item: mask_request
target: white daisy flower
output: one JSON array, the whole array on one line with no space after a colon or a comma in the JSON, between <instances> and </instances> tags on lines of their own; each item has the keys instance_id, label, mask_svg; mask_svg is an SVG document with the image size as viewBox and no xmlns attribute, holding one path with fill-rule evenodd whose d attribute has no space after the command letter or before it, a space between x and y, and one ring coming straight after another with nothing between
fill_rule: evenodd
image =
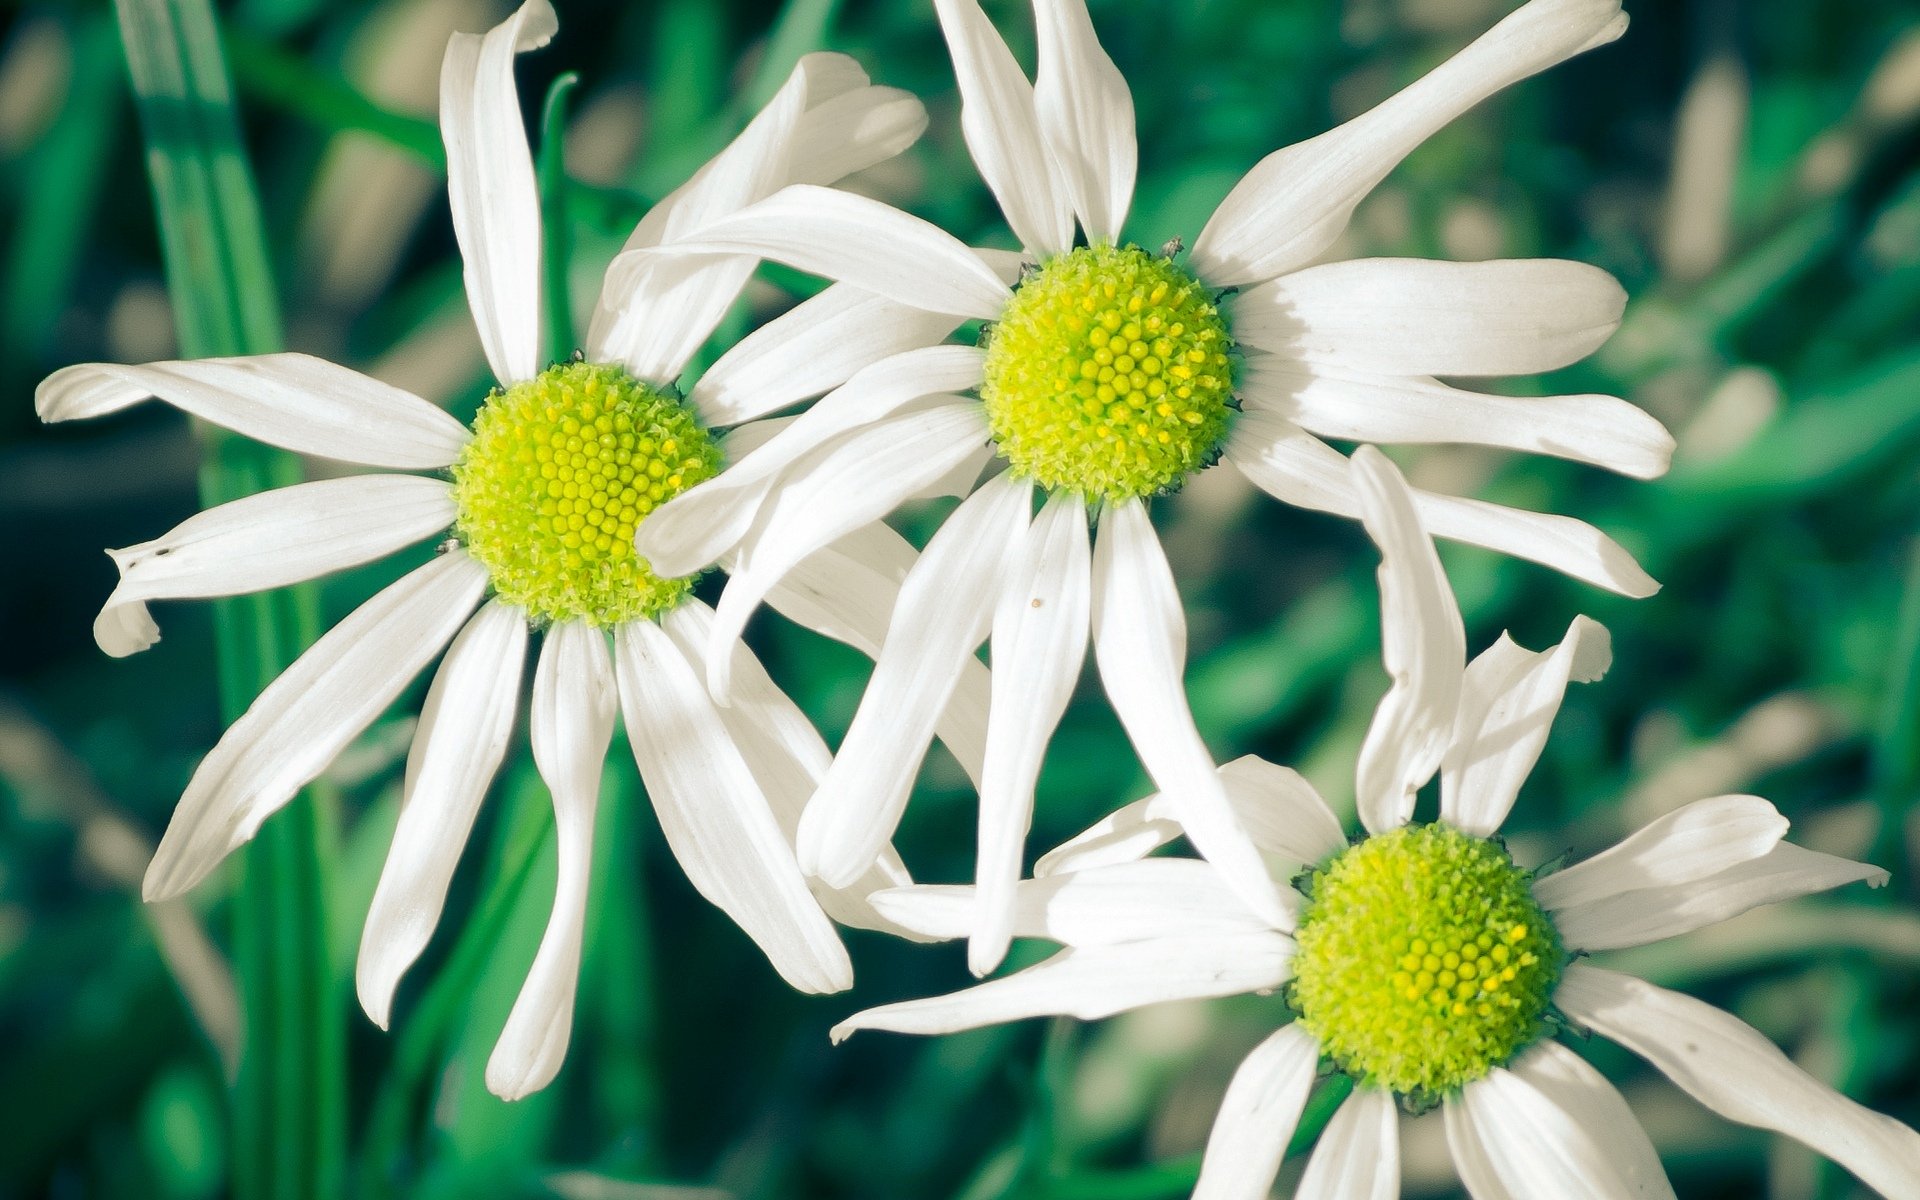
<instances>
[{"instance_id":1,"label":"white daisy flower","mask_svg":"<svg viewBox=\"0 0 1920 1200\"><path fill-rule=\"evenodd\" d=\"M301 484L242 499L195 516L159 539L112 553L122 578L94 625L99 645L118 656L157 641L151 600L229 595L294 584L454 531L445 552L376 595L322 638L258 697L196 770L145 878L148 899L172 897L195 885L363 731L444 648L407 761L402 812L363 934L356 979L363 1008L384 1028L398 981L432 937L454 869L514 725L530 631L544 631L529 711L533 755L555 803L559 871L551 922L486 1074L490 1089L514 1099L549 1083L565 1055L580 957L595 806L618 708L667 841L696 888L740 925L796 989L828 993L851 985L851 965L827 912L853 925L878 921L858 896L906 876L889 851L850 893L810 889L792 850L800 810L830 758L815 730L742 645L727 650L739 686L732 708L716 708L705 686L712 611L690 595L694 579L657 573L634 552L633 530L661 502L719 471L728 398L759 385L754 356L796 344L797 323L769 327L714 366L688 403L672 386L756 266L751 256L680 261L672 271L612 273L581 357L542 368L541 212L512 69L517 53L546 44L558 26L548 0L531 0L486 35L455 34L443 63L441 103L450 197L472 311L498 384L469 429L419 397L305 354L66 368L43 381L35 399L45 421L103 416L155 396L197 417L297 453L422 474L368 474ZM628 246L669 240L797 180L827 183L900 152L924 129L925 112L909 94L876 86L844 55L810 54L737 140L641 221ZM803 624L876 653L895 593L915 555L899 535L874 525L811 552L774 602ZM985 704L984 669L968 683L948 730L963 762L978 766ZM787 387L826 389L865 364L850 352Z\"/></svg>"},{"instance_id":2,"label":"white daisy flower","mask_svg":"<svg viewBox=\"0 0 1920 1200\"><path fill-rule=\"evenodd\" d=\"M939 0L937 8L957 68L967 143L1024 251L974 251L925 222L872 201L816 188L790 188L713 224L667 253L757 253L862 289L874 316L842 345L894 349L913 320L934 340L970 317L991 323L979 347L942 346L891 357L825 399L749 463L669 504L640 534L642 553L672 571L715 562L749 531L779 532L769 551L745 554L719 607L718 637L735 636L762 594L805 549L882 515L969 451L988 447L1008 468L951 516L909 583L866 699L801 830L801 863L833 884L854 879L894 829L949 682L990 630L997 673L978 838L982 917L970 961L983 974L1003 957L1038 767L1091 640L1107 692L1154 781L1183 805L1197 845L1267 917L1280 919L1280 900L1240 831L1181 693L1185 624L1145 503L1223 458L1281 501L1353 517L1358 503L1342 455L1319 436L1379 442L1469 442L1557 455L1645 478L1665 471L1673 441L1656 420L1618 398L1590 395L1518 399L1455 390L1431 376L1528 374L1563 366L1588 354L1618 326L1625 294L1602 270L1549 259L1465 264L1387 258L1312 265L1333 243L1361 198L1424 138L1498 89L1619 36L1627 24L1617 0L1534 0L1423 80L1363 116L1257 164L1218 208L1185 263L1120 241L1134 185L1136 149L1129 89L1095 37L1083 0L1035 0L1041 66L1032 85L974 0ZM1579 520L1421 492L1415 502L1434 533L1522 556L1630 596L1657 586L1614 541ZM1086 522L1098 510L1102 533L1090 552ZM1047 502L1030 521L1033 490Z\"/></svg>"},{"instance_id":3,"label":"white daisy flower","mask_svg":"<svg viewBox=\"0 0 1920 1200\"><path fill-rule=\"evenodd\" d=\"M1051 1013L1091 1020L1155 1002L1276 991L1275 1016L1289 1019L1239 1067L1215 1120L1195 1195L1198 1200L1264 1199L1323 1062L1356 1084L1317 1142L1295 1196L1323 1200L1395 1197L1400 1189L1396 1102L1416 1111L1440 1105L1456 1168L1476 1199L1674 1196L1654 1149L1617 1090L1554 1036L1560 1031L1599 1033L1642 1055L1715 1113L1804 1141L1894 1200L1920 1199L1920 1134L1845 1098L1803 1071L1753 1029L1711 1005L1587 961L1590 954L1660 941L1717 923L1752 908L1864 880L1877 887L1886 872L1783 842L1789 822L1757 796L1724 796L1684 806L1593 858L1552 874L1517 867L1496 834L1541 750L1568 681L1597 678L1610 656L1604 628L1579 617L1560 646L1536 654L1503 639L1466 664L1461 624L1409 488L1379 452L1364 447L1354 458L1359 507L1382 552L1384 656L1393 681L1362 748L1355 784L1365 836L1350 845L1333 813L1300 775L1249 756L1220 769L1221 780L1280 879L1306 867L1281 923L1251 913L1211 863L1143 856L1179 835L1179 805L1160 795L1132 805L1052 853L1016 892L1015 932L1067 947L1035 967L951 995L870 1008L835 1029L936 1034ZM965 937L978 919L973 888L917 886L872 896L879 911L929 936ZM1415 792L1439 773L1440 820L1410 824Z\"/></svg>"}]
</instances>

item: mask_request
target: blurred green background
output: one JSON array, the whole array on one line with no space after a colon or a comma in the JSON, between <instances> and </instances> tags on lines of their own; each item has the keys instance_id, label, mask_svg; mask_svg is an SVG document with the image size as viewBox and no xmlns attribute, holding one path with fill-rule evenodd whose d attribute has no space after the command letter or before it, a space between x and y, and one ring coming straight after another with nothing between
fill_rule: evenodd
<instances>
[{"instance_id":1,"label":"blurred green background","mask_svg":"<svg viewBox=\"0 0 1920 1200\"><path fill-rule=\"evenodd\" d=\"M119 662L94 649L88 626L114 575L101 549L150 539L194 511L202 451L183 419L159 406L88 426L40 427L32 386L64 363L165 358L198 339L170 304L134 98L111 5L8 1L0 10L0 1114L0 1197L479 1196L1121 1200L1184 1195L1227 1075L1277 1018L1273 999L1159 1008L1092 1026L1034 1024L935 1041L867 1034L836 1050L825 1029L854 1008L964 983L963 951L850 934L859 980L851 995L807 999L788 992L740 932L695 897L662 845L623 748L613 752L573 1050L556 1086L511 1107L485 1094L480 1070L535 947L553 885L546 801L521 742L480 823L439 937L403 988L389 1036L352 1005L349 966L392 822L417 688L270 827L324 876L324 905L261 908L233 868L180 904L142 907L137 877L191 769L221 731L214 605L166 605L160 646ZM1506 629L1540 647L1583 610L1615 631L1615 670L1573 694L1511 826L1522 862L1593 851L1654 815L1699 796L1752 789L1779 804L1803 843L1890 867L1894 885L1760 911L1677 944L1609 957L1751 1020L1817 1076L1910 1123L1920 1122L1920 819L1920 469L1920 18L1908 0L1646 0L1625 40L1500 96L1425 145L1362 208L1343 249L1352 254L1573 257L1606 266L1634 296L1623 330L1597 357L1534 389L1614 391L1658 414L1680 438L1672 475L1645 485L1558 463L1442 447L1400 456L1418 483L1588 517L1638 552L1666 590L1636 604L1480 552L1446 551L1476 647ZM431 118L445 36L504 16L498 0L238 0L220 13L288 346L346 361L469 415L486 388L486 368L465 310ZM934 123L920 147L854 182L981 243L1008 242L960 141L951 68L925 0L559 0L561 35L519 70L530 123L557 74L578 71L564 142L577 303L638 214L726 141L802 51L834 47L927 100ZM1095 0L1095 21L1137 97L1142 181L1129 234L1143 245L1197 233L1212 205L1259 156L1371 106L1498 19L1510 0ZM1192 615L1192 702L1215 751L1297 764L1350 811L1352 753L1380 692L1372 553L1350 524L1281 509L1223 470L1157 510ZM1801 1198L1864 1194L1795 1146L1719 1122L1620 1051L1587 1047L1643 1115L1683 1196ZM1057 736L1042 782L1036 853L1147 788L1091 678ZM836 741L857 702L866 662L772 617L751 630L775 674ZM963 879L972 855L971 791L937 751L900 841L922 879ZM1408 1196L1456 1194L1436 1116L1405 1125ZM408 557L324 581L316 603L331 621L414 562ZM789 306L809 282L768 270L722 337ZM1024 4L987 5L1027 63L1033 39ZM250 1066L233 1084L245 1011ZM920 539L935 513L902 518Z\"/></svg>"}]
</instances>

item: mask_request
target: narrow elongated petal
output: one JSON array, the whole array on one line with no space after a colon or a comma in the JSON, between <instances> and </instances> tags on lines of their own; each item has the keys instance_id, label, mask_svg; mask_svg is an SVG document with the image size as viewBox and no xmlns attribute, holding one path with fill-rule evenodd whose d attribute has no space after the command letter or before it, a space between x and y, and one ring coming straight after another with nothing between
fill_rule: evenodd
<instances>
[{"instance_id":1,"label":"narrow elongated petal","mask_svg":"<svg viewBox=\"0 0 1920 1200\"><path fill-rule=\"evenodd\" d=\"M533 377L540 370L542 301L541 218L533 166L513 73L516 54L544 46L558 29L557 17L548 0L527 0L511 17L484 35L454 33L449 40L441 71L440 122L448 159L448 190L456 237L461 250L468 300L489 362L498 380L506 386Z\"/></svg>"},{"instance_id":2,"label":"narrow elongated petal","mask_svg":"<svg viewBox=\"0 0 1920 1200\"><path fill-rule=\"evenodd\" d=\"M1362 521L1383 555L1379 572L1383 659L1393 685L1378 706L1359 755L1356 788L1359 816L1368 830L1379 835L1410 820L1416 792L1432 777L1449 745L1459 709L1465 669L1465 634L1458 607L1434 548L1417 515L1411 490L1395 466L1373 447L1362 446L1351 461L1360 498Z\"/></svg>"},{"instance_id":3,"label":"narrow elongated petal","mask_svg":"<svg viewBox=\"0 0 1920 1200\"><path fill-rule=\"evenodd\" d=\"M1242 826L1262 851L1297 865L1315 865L1348 846L1339 821L1308 781L1294 771L1249 754L1219 767L1218 774ZM1181 835L1176 805L1163 794L1158 793L1125 806L1041 857L1034 870L1038 877L1137 860Z\"/></svg>"},{"instance_id":4,"label":"narrow elongated petal","mask_svg":"<svg viewBox=\"0 0 1920 1200\"><path fill-rule=\"evenodd\" d=\"M446 482L413 476L373 475L311 482L249 496L194 515L159 539L109 552L120 571L120 580L93 623L95 639L105 652L118 658L145 649L159 640L159 632L146 607L149 600L236 595L288 585L376 559L447 528L454 519L454 506Z\"/></svg>"},{"instance_id":5,"label":"narrow elongated petal","mask_svg":"<svg viewBox=\"0 0 1920 1200\"><path fill-rule=\"evenodd\" d=\"M1281 354L1250 354L1242 370L1238 390L1247 404L1263 406L1320 437L1384 444L1466 443L1526 451L1594 465L1637 478L1650 479L1666 473L1675 441L1658 420L1625 400L1603 395L1516 397L1482 394L1449 387L1430 378L1391 375L1293 359Z\"/></svg>"},{"instance_id":6,"label":"narrow elongated petal","mask_svg":"<svg viewBox=\"0 0 1920 1200\"><path fill-rule=\"evenodd\" d=\"M1001 963L1013 934L1015 887L1020 878L1025 840L1031 823L1035 790L1045 751L1077 683L1086 655L1091 597L1090 554L1086 509L1080 498L1062 493L1050 497L1024 537L1024 560L1014 565L993 619L992 644L993 677L985 769L980 792L976 865L978 920L969 949L969 964L975 975L984 975Z\"/></svg>"},{"instance_id":7,"label":"narrow elongated petal","mask_svg":"<svg viewBox=\"0 0 1920 1200\"><path fill-rule=\"evenodd\" d=\"M799 832L799 857L808 872L835 886L844 886L866 869L895 830L938 719L987 631L1004 581L1019 552L1019 534L1030 514L1030 484L1003 475L986 484L948 517L902 585L885 642L860 705L830 769L804 815Z\"/></svg>"},{"instance_id":8,"label":"narrow elongated petal","mask_svg":"<svg viewBox=\"0 0 1920 1200\"><path fill-rule=\"evenodd\" d=\"M44 422L101 417L153 397L233 432L291 451L376 467L407 470L443 468L454 462L471 434L463 424L421 398L338 365L304 354L272 354L259 356L159 362L139 366L99 363L73 365L49 375L35 390L36 411Z\"/></svg>"},{"instance_id":9,"label":"narrow elongated petal","mask_svg":"<svg viewBox=\"0 0 1920 1200\"><path fill-rule=\"evenodd\" d=\"M1314 1080L1319 1057L1319 1043L1296 1024L1284 1026L1253 1049L1234 1074L1211 1130L1193 1200L1266 1200Z\"/></svg>"},{"instance_id":10,"label":"narrow elongated petal","mask_svg":"<svg viewBox=\"0 0 1920 1200\"><path fill-rule=\"evenodd\" d=\"M1265 932L1237 936L1143 941L1062 951L1036 966L949 995L902 1002L865 1010L834 1027L830 1034L837 1043L863 1028L917 1034L944 1034L1038 1016L1063 1015L1092 1020L1152 1004L1261 991L1277 987L1289 977L1293 942L1280 933Z\"/></svg>"},{"instance_id":11,"label":"narrow elongated petal","mask_svg":"<svg viewBox=\"0 0 1920 1200\"><path fill-rule=\"evenodd\" d=\"M689 396L704 424L719 428L758 418L834 389L873 363L903 352L939 343L961 324L961 318L926 311L846 284L835 284L755 330L722 355L698 380Z\"/></svg>"},{"instance_id":12,"label":"narrow elongated petal","mask_svg":"<svg viewBox=\"0 0 1920 1200\"><path fill-rule=\"evenodd\" d=\"M1444 1127L1456 1172L1472 1200L1526 1200L1525 1196L1511 1191L1500 1176L1474 1126L1473 1120L1459 1095L1447 1097L1443 1104Z\"/></svg>"},{"instance_id":13,"label":"narrow elongated petal","mask_svg":"<svg viewBox=\"0 0 1920 1200\"><path fill-rule=\"evenodd\" d=\"M1585 617L1577 617L1558 646L1535 654L1517 646L1505 635L1467 667L1455 727L1441 767L1441 810L1443 819L1466 832L1489 838L1498 830L1540 754L1569 680L1591 681L1604 672L1611 659L1610 641L1605 628Z\"/></svg>"},{"instance_id":14,"label":"narrow elongated petal","mask_svg":"<svg viewBox=\"0 0 1920 1200\"><path fill-rule=\"evenodd\" d=\"M984 319L996 318L1009 296L1008 289L987 265L965 245L929 223L874 200L841 191L809 185L793 185L749 207L704 226L697 234L655 251L634 251L628 253L753 254L932 312Z\"/></svg>"},{"instance_id":15,"label":"narrow elongated petal","mask_svg":"<svg viewBox=\"0 0 1920 1200\"><path fill-rule=\"evenodd\" d=\"M1713 1006L1634 978L1577 962L1568 968L1555 1001L1570 1018L1644 1057L1696 1100L1727 1119L1793 1137L1838 1163L1889 1200L1920 1199L1920 1134L1892 1119L1862 1107L1806 1073L1756 1030Z\"/></svg>"},{"instance_id":16,"label":"narrow elongated petal","mask_svg":"<svg viewBox=\"0 0 1920 1200\"><path fill-rule=\"evenodd\" d=\"M496 599L481 609L453 641L428 693L408 757L402 810L363 930L356 970L356 988L364 1011L382 1029L388 1028L393 995L401 977L426 947L439 920L454 871L488 788L504 756L512 734L525 658L527 623L525 612Z\"/></svg>"},{"instance_id":17,"label":"narrow elongated petal","mask_svg":"<svg viewBox=\"0 0 1920 1200\"><path fill-rule=\"evenodd\" d=\"M1440 128L1498 91L1584 51L1614 41L1628 26L1618 0L1531 0L1444 64L1375 108L1320 136L1272 153L1249 171L1220 205L1195 243L1192 261L1200 276L1216 287L1244 285L1270 279L1311 262L1343 232L1356 206L1406 155Z\"/></svg>"},{"instance_id":18,"label":"narrow elongated petal","mask_svg":"<svg viewBox=\"0 0 1920 1200\"><path fill-rule=\"evenodd\" d=\"M803 880L788 841L697 673L665 632L651 622L639 620L616 631L616 666L623 717L638 767L672 851L697 891L730 916L761 948L784 979L802 991L824 993L850 987L853 969L842 944Z\"/></svg>"},{"instance_id":19,"label":"narrow elongated petal","mask_svg":"<svg viewBox=\"0 0 1920 1200\"><path fill-rule=\"evenodd\" d=\"M1151 939L1248 933L1266 928L1229 888L1212 864L1192 859L1155 858L1022 881L1013 888L1008 909L1009 928L1015 936L1045 938L1067 946L1092 946ZM975 936L982 923L978 888L953 885L919 885L874 893L874 908L902 926L933 938L948 939Z\"/></svg>"},{"instance_id":20,"label":"narrow elongated petal","mask_svg":"<svg viewBox=\"0 0 1920 1200\"><path fill-rule=\"evenodd\" d=\"M1545 565L1570 576L1623 595L1641 597L1653 594L1659 587L1621 546L1592 526L1572 518L1530 512L1468 498L1445 496L1415 489L1414 504L1429 535L1476 545ZM1257 486L1284 503L1349 517L1358 516L1359 504L1345 456L1275 413L1250 408L1237 423L1227 444L1224 456Z\"/></svg>"},{"instance_id":21,"label":"narrow elongated petal","mask_svg":"<svg viewBox=\"0 0 1920 1200\"><path fill-rule=\"evenodd\" d=\"M1315 1145L1294 1200L1395 1200L1400 1192L1398 1117L1390 1094L1367 1087L1358 1087L1335 1113Z\"/></svg>"},{"instance_id":22,"label":"narrow elongated petal","mask_svg":"<svg viewBox=\"0 0 1920 1200\"><path fill-rule=\"evenodd\" d=\"M811 103L795 132L788 169L789 182L827 185L891 158L910 147L928 127L928 114L918 98L898 88L866 86Z\"/></svg>"},{"instance_id":23,"label":"narrow elongated petal","mask_svg":"<svg viewBox=\"0 0 1920 1200\"><path fill-rule=\"evenodd\" d=\"M962 102L961 121L963 134L975 163L1021 245L1037 255L1050 256L1070 248L1073 242L1073 211L1071 200L1055 177L1050 154L1042 138L1033 87L976 0L937 0L936 9L953 61Z\"/></svg>"},{"instance_id":24,"label":"narrow elongated petal","mask_svg":"<svg viewBox=\"0 0 1920 1200\"><path fill-rule=\"evenodd\" d=\"M557 1074L568 1046L582 953L598 793L617 710L616 689L604 632L581 621L567 621L548 628L536 671L530 716L531 743L536 765L550 792L555 813L558 860L556 892L550 918L529 973L485 1070L488 1090L510 1101L544 1088Z\"/></svg>"},{"instance_id":25,"label":"narrow elongated petal","mask_svg":"<svg viewBox=\"0 0 1920 1200\"><path fill-rule=\"evenodd\" d=\"M485 569L457 548L412 572L372 597L313 645L263 691L196 769L145 876L142 895L150 901L173 897L194 886L235 847L250 839L265 819L282 806L379 715L417 673L452 639L480 600L488 580Z\"/></svg>"},{"instance_id":26,"label":"narrow elongated petal","mask_svg":"<svg viewBox=\"0 0 1920 1200\"><path fill-rule=\"evenodd\" d=\"M1126 81L1099 42L1084 0L1034 0L1039 56L1034 92L1039 122L1061 182L1091 242L1117 243L1131 202L1138 167L1133 103Z\"/></svg>"},{"instance_id":27,"label":"narrow elongated petal","mask_svg":"<svg viewBox=\"0 0 1920 1200\"><path fill-rule=\"evenodd\" d=\"M1618 1092L1573 1052L1548 1040L1537 1044L1509 1069L1497 1068L1464 1088L1459 1102L1492 1168L1508 1192L1519 1195L1566 1197L1570 1200L1671 1200L1674 1194L1647 1136Z\"/></svg>"},{"instance_id":28,"label":"narrow elongated petal","mask_svg":"<svg viewBox=\"0 0 1920 1200\"><path fill-rule=\"evenodd\" d=\"M1195 723L1183 689L1187 628L1168 563L1142 503L1134 500L1105 508L1094 558L1093 630L1097 661L1104 686L1146 770L1174 805L1182 827L1201 854L1218 866L1245 901L1275 928L1286 928L1291 917L1256 847L1238 817Z\"/></svg>"},{"instance_id":29,"label":"narrow elongated petal","mask_svg":"<svg viewBox=\"0 0 1920 1200\"><path fill-rule=\"evenodd\" d=\"M1556 924L1568 948L1594 951L1649 944L1721 922L1754 908L1829 890L1863 880L1878 888L1890 878L1883 869L1781 842L1757 857L1749 858L1708 877L1675 884L1642 888L1569 905L1556 912Z\"/></svg>"},{"instance_id":30,"label":"narrow elongated petal","mask_svg":"<svg viewBox=\"0 0 1920 1200\"><path fill-rule=\"evenodd\" d=\"M1602 853L1534 883L1534 897L1550 912L1592 903L1620 894L1644 888L1687 884L1704 879L1773 851L1787 832L1790 823L1767 801L1755 796L1731 795L1696 801L1658 819Z\"/></svg>"}]
</instances>

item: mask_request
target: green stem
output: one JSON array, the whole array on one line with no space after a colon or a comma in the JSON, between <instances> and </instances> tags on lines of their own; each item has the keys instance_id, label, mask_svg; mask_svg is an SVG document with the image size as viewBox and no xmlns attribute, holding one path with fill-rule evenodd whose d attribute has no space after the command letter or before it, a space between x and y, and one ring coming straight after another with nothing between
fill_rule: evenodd
<instances>
[{"instance_id":1,"label":"green stem","mask_svg":"<svg viewBox=\"0 0 1920 1200\"><path fill-rule=\"evenodd\" d=\"M544 240L542 253L546 330L550 358L556 362L568 358L576 347L570 299L571 229L564 152L564 132L568 97L580 82L577 73L567 72L558 77L548 90L543 107L542 138L537 169Z\"/></svg>"}]
</instances>

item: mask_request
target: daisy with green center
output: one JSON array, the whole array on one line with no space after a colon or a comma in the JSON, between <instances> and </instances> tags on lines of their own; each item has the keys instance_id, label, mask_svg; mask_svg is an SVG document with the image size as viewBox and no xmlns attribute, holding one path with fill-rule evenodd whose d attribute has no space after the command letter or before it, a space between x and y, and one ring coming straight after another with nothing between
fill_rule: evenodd
<instances>
[{"instance_id":1,"label":"daisy with green center","mask_svg":"<svg viewBox=\"0 0 1920 1200\"><path fill-rule=\"evenodd\" d=\"M1361 516L1381 548L1384 650L1393 685L1374 716L1356 771L1356 803L1366 834L1350 844L1334 814L1300 775L1249 756L1220 768L1221 782L1277 877L1296 881L1282 922L1251 911L1209 862L1146 855L1180 835L1182 807L1162 794L1129 806L1048 855L1015 893L1015 932L1066 947L1040 964L955 994L870 1008L837 1027L836 1039L862 1028L934 1035L1048 1014L1096 1019L1150 1004L1252 993L1269 996L1278 1029L1247 1055L1226 1091L1206 1149L1195 1200L1265 1200L1317 1077L1338 1071L1355 1085L1319 1137L1294 1194L1301 1200L1389 1200L1400 1193L1397 1106L1417 1113L1441 1107L1454 1165L1475 1200L1673 1197L1657 1154L1620 1093L1560 1039L1562 1034L1598 1033L1645 1057L1681 1088L1724 1117L1794 1137L1835 1160L1890 1200L1920 1199L1920 1135L1817 1082L1749 1026L1708 1004L1605 967L1595 955L1681 936L1760 906L1857 882L1884 883L1886 872L1782 841L1789 822L1757 796L1724 796L1683 806L1594 857L1552 874L1519 866L1497 836L1571 681L1597 678L1610 656L1604 629L1579 617L1560 646L1534 654L1505 638L1467 664L1460 620L1410 489L1381 454L1364 446L1353 458ZM878 911L930 937L966 937L979 920L974 888L919 885L875 894ZM1413 824L1414 794L1439 773L1439 820Z\"/></svg>"},{"instance_id":2,"label":"daisy with green center","mask_svg":"<svg viewBox=\"0 0 1920 1200\"><path fill-rule=\"evenodd\" d=\"M1127 244L1121 237L1137 170L1132 100L1079 0L1034 0L1040 63L1030 82L975 0L936 0L959 80L965 138L1023 251L973 250L926 223L871 201L815 188L791 188L717 222L667 253L754 252L840 281L832 291L869 295L876 314L857 342L897 346L903 323L945 313L936 340L968 317L989 322L978 345L913 350L882 361L811 409L751 460L669 503L639 534L642 553L669 570L694 570L730 552L734 538L778 531L770 553L745 553L720 605L716 635L730 638L797 555L887 511L969 450L986 450L1005 468L947 520L908 584L865 700L801 828L801 862L831 884L863 872L895 827L948 686L990 632L995 676L978 836L982 918L971 959L982 974L1003 957L1038 767L1091 640L1107 693L1155 783L1186 806L1196 843L1268 917L1279 919L1279 897L1243 838L1182 695L1185 621L1146 506L1222 459L1283 502L1353 517L1358 504L1342 455L1318 436L1378 442L1468 442L1557 455L1645 478L1665 470L1673 442L1656 420L1618 398L1592 395L1515 399L1452 389L1431 377L1527 374L1567 365L1595 349L1619 323L1624 293L1603 271L1569 261L1432 262L1397 258L1316 264L1362 197L1426 136L1499 89L1622 33L1619 0L1534 0L1417 84L1362 117L1255 165L1200 232L1190 258ZM1522 556L1627 595L1648 595L1656 585L1610 538L1578 520L1422 492L1416 502L1435 533Z\"/></svg>"},{"instance_id":3,"label":"daisy with green center","mask_svg":"<svg viewBox=\"0 0 1920 1200\"><path fill-rule=\"evenodd\" d=\"M712 611L692 596L692 575L657 571L634 551L635 531L666 501L716 474L726 456L714 428L739 423L739 398L784 389L826 391L866 364L856 354L822 355L810 370L770 381L758 362L831 324L775 322L719 360L686 398L673 386L757 265L750 255L675 261L660 269L610 271L581 356L542 367L541 211L513 73L517 53L546 44L557 28L548 0L531 0L487 35L455 34L446 50L440 99L451 203L471 308L498 385L469 429L419 397L307 355L68 367L40 385L36 404L47 421L106 415L155 396L197 417L300 454L420 474L369 474L311 482L257 495L199 514L155 541L112 552L122 576L94 627L107 653L129 655L158 640L149 601L250 593L353 566L452 531L441 553L349 614L266 689L197 768L145 878L149 899L175 896L198 883L371 723L443 649L407 762L402 813L362 937L356 981L365 1011L384 1028L399 979L429 942L477 811L512 737L530 634L541 634L529 719L533 756L556 807L559 882L549 927L486 1073L489 1087L511 1099L546 1085L565 1055L581 949L596 801L618 711L667 842L698 890L735 920L795 988L822 993L850 986L851 966L827 912L852 925L878 922L859 896L906 876L889 852L848 892L809 885L792 851L799 811L829 761L824 742L742 645L726 651L740 687L731 708L717 708L705 688ZM639 222L628 248L665 244L793 182L827 183L898 153L925 128L924 110L910 95L876 86L844 55L810 54L737 140ZM912 548L880 525L810 551L774 603L802 623L876 653ZM978 767L985 700L983 669L964 688L947 731L963 762Z\"/></svg>"}]
</instances>

